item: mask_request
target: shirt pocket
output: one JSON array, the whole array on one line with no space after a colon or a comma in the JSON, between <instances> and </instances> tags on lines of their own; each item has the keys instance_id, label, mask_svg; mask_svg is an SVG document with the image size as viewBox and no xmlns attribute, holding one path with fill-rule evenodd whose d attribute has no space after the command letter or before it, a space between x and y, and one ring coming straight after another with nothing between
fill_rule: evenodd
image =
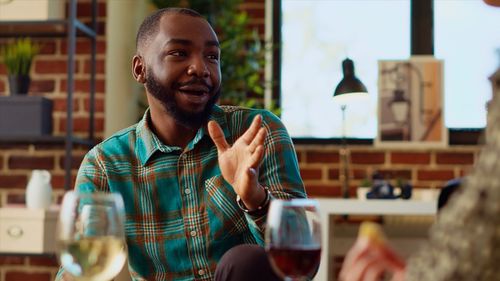
<instances>
[{"instance_id":1,"label":"shirt pocket","mask_svg":"<svg viewBox=\"0 0 500 281\"><path fill-rule=\"evenodd\" d=\"M230 185L223 179L222 175L217 175L210 178L205 181L205 191L207 198L207 210L210 229L210 238L216 241L225 239L230 237L241 236L248 231L248 223L242 211L238 206L236 202L236 194L231 185Z\"/></svg>"}]
</instances>

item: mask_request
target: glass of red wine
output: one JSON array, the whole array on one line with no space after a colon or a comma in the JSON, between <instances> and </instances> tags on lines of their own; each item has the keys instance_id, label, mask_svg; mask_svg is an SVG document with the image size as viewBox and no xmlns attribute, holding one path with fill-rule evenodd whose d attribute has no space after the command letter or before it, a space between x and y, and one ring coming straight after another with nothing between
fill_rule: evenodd
<instances>
[{"instance_id":1,"label":"glass of red wine","mask_svg":"<svg viewBox=\"0 0 500 281\"><path fill-rule=\"evenodd\" d=\"M294 199L290 200L272 200L267 219L267 223L265 236L266 250L272 266L276 273L286 280L310 280L315 274L319 266L321 253L321 227L317 200L307 199Z\"/></svg>"}]
</instances>

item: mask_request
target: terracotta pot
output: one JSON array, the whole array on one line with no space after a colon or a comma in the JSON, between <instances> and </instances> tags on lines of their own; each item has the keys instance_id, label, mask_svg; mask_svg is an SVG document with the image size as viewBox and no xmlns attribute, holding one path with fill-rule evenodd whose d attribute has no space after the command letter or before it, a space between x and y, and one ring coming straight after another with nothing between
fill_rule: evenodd
<instances>
[{"instance_id":1,"label":"terracotta pot","mask_svg":"<svg viewBox=\"0 0 500 281\"><path fill-rule=\"evenodd\" d=\"M10 94L13 95L26 95L28 92L31 80L29 75L8 75L8 79L10 90Z\"/></svg>"}]
</instances>

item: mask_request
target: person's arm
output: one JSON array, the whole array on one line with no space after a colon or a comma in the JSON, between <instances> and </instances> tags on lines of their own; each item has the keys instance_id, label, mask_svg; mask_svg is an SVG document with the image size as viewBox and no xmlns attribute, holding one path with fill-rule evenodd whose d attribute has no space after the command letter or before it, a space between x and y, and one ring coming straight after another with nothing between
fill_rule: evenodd
<instances>
[{"instance_id":1,"label":"person's arm","mask_svg":"<svg viewBox=\"0 0 500 281\"><path fill-rule=\"evenodd\" d=\"M291 139L281 121L271 113L266 111L261 111L262 115L258 115L253 118L248 130L230 146L223 137L222 129L214 122L209 122L209 134L218 148L219 156L219 163L223 177L228 183L232 185L235 191L240 197L245 207L251 211L255 211L258 206L265 202L266 187L269 191L270 200L276 198L285 199L306 197L298 166L296 154ZM250 212L245 214L250 226L250 230L258 243L263 244L264 227L268 204L262 212Z\"/></svg>"},{"instance_id":2,"label":"person's arm","mask_svg":"<svg viewBox=\"0 0 500 281\"><path fill-rule=\"evenodd\" d=\"M96 190L108 190L107 178L104 172L102 165L99 161L99 157L97 155L98 149L94 148L86 154L81 164L78 172L75 186L75 190L82 192L93 192ZM60 267L58 272L55 278L56 281L73 281L76 279L62 268L64 267Z\"/></svg>"}]
</instances>

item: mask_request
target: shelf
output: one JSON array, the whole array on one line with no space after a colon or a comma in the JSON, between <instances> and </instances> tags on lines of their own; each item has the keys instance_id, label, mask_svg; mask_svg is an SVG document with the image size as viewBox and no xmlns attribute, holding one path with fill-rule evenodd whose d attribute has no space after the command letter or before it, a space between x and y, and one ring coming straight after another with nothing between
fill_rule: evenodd
<instances>
[{"instance_id":1,"label":"shelf","mask_svg":"<svg viewBox=\"0 0 500 281\"><path fill-rule=\"evenodd\" d=\"M65 144L66 137L62 136L0 136L0 144L55 144L53 145ZM89 146L94 146L97 141L85 139L72 137L71 140L74 144L77 144Z\"/></svg>"},{"instance_id":2,"label":"shelf","mask_svg":"<svg viewBox=\"0 0 500 281\"><path fill-rule=\"evenodd\" d=\"M67 37L70 21L68 20L48 20L46 21L0 21L0 38L10 38L22 35L24 37ZM87 36L91 38L96 37L96 32L78 20L74 21L77 32L77 36Z\"/></svg>"}]
</instances>

